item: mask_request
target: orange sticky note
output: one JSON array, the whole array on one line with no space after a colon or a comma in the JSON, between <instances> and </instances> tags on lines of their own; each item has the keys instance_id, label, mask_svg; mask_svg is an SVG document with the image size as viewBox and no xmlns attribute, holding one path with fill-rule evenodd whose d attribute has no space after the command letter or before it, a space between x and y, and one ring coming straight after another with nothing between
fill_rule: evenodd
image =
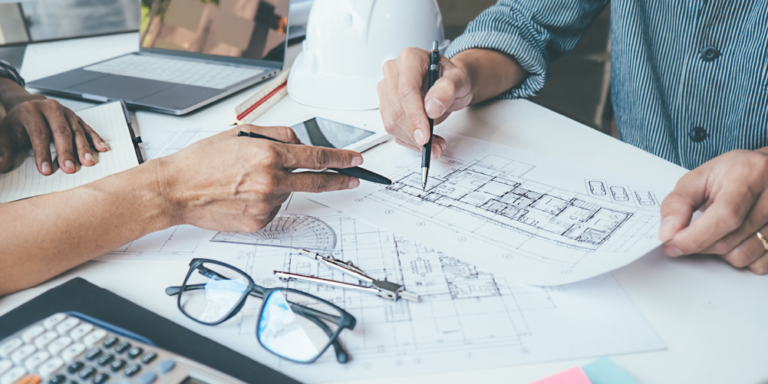
<instances>
[{"instance_id":1,"label":"orange sticky note","mask_svg":"<svg viewBox=\"0 0 768 384\"><path fill-rule=\"evenodd\" d=\"M531 384L592 384L589 379L580 367L575 367L540 380L530 383Z\"/></svg>"}]
</instances>

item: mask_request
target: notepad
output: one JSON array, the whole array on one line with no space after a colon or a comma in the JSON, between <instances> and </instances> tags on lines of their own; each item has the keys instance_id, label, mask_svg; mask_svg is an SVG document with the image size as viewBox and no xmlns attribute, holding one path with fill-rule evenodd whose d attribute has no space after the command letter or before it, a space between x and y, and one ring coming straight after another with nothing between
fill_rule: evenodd
<instances>
[{"instance_id":1,"label":"notepad","mask_svg":"<svg viewBox=\"0 0 768 384\"><path fill-rule=\"evenodd\" d=\"M72 174L67 174L59 169L53 145L51 145L53 174L45 177L38 172L32 151L16 153L14 168L6 173L0 173L0 203L8 202L53 192L68 190L100 179L104 177L124 171L140 164L141 156L136 150L133 132L126 115L125 110L121 102L111 102L77 112L77 114L101 136L110 148L107 152L92 151L96 164L90 167L78 165L78 171Z\"/></svg>"}]
</instances>

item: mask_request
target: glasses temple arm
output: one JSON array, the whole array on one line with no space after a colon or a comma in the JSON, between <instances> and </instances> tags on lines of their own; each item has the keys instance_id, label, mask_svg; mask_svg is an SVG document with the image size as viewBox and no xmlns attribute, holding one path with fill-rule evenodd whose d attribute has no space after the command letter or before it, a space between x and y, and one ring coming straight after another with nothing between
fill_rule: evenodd
<instances>
[{"instance_id":1,"label":"glasses temple arm","mask_svg":"<svg viewBox=\"0 0 768 384\"><path fill-rule=\"evenodd\" d=\"M169 296L174 296L180 294L182 290L182 286L170 286L165 289L165 293ZM188 284L184 287L184 291L192 291L196 290L205 289L206 284ZM248 294L259 298L263 298L263 293L259 292L255 290L253 290Z\"/></svg>"}]
</instances>

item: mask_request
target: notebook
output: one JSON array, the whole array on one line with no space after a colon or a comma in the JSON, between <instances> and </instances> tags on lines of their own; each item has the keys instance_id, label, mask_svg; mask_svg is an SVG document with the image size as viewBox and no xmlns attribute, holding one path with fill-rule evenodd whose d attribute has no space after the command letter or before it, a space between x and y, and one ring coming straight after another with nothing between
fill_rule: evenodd
<instances>
[{"instance_id":1,"label":"notebook","mask_svg":"<svg viewBox=\"0 0 768 384\"><path fill-rule=\"evenodd\" d=\"M124 105L121 101L114 101L79 111L76 113L103 138L110 148L108 152L93 152L96 165L88 167L78 165L78 170L72 174L66 174L59 169L53 144L51 143L53 175L43 176L38 172L32 151L16 153L14 168L6 173L0 173L0 204L43 194L71 189L129 169L138 165L143 161L138 145L141 141L134 133Z\"/></svg>"}]
</instances>

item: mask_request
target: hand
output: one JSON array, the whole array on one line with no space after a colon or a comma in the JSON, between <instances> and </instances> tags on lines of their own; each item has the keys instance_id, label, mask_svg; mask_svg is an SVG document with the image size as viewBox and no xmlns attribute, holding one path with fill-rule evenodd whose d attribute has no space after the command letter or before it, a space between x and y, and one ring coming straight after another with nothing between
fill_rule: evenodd
<instances>
[{"instance_id":1,"label":"hand","mask_svg":"<svg viewBox=\"0 0 768 384\"><path fill-rule=\"evenodd\" d=\"M768 236L768 155L760 151L736 150L719 156L684 175L678 182L674 190L663 202L661 208L662 219L659 234L660 240L664 242L663 251L671 257L691 254L716 254L738 268L748 267L753 273L761 275L768 274L768 255L756 234L759 231ZM688 225L695 210L702 210L704 214Z\"/></svg>"},{"instance_id":2,"label":"hand","mask_svg":"<svg viewBox=\"0 0 768 384\"><path fill-rule=\"evenodd\" d=\"M20 100L8 113L0 124L0 172L8 172L14 166L14 153L32 148L39 173L43 175L53 174L50 143L53 138L59 166L63 172L70 174L76 171L76 163L91 167L95 163L91 146L101 153L108 150L104 140L89 126L73 112L56 101L39 95L32 95L27 93L24 100Z\"/></svg>"},{"instance_id":3,"label":"hand","mask_svg":"<svg viewBox=\"0 0 768 384\"><path fill-rule=\"evenodd\" d=\"M291 173L292 169L305 169L322 170L328 168L346 168L360 165L363 161L361 154L351 151L301 145L294 132L288 127L262 127L243 125L194 144L173 155L155 160L158 171L158 182L163 198L169 204L172 224L191 224L201 228L222 231L252 232L261 229L275 217L280 206L292 192L319 192L352 189L359 186L359 179L336 173L324 172L303 172ZM238 131L254 132L292 144L283 144L266 140L238 137Z\"/></svg>"},{"instance_id":4,"label":"hand","mask_svg":"<svg viewBox=\"0 0 768 384\"><path fill-rule=\"evenodd\" d=\"M386 62L383 67L385 77L377 86L380 102L380 112L387 132L394 136L397 143L420 153L423 145L428 143L430 132L427 118L435 119L435 125L443 122L452 112L462 109L469 105L472 99L470 78L464 70L458 67L450 60L441 56L441 77L428 92L426 92L428 67L430 52L415 48L405 48L397 59ZM435 135L432 144L432 158L436 159L441 156L446 146L446 142L442 137Z\"/></svg>"}]
</instances>

